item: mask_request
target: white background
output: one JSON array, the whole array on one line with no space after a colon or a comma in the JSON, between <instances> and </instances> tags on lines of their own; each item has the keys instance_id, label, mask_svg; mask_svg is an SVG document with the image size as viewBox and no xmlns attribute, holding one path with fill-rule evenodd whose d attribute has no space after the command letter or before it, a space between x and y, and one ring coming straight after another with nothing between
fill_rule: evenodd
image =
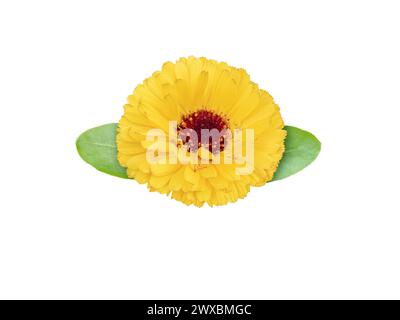
<instances>
[{"instance_id":1,"label":"white background","mask_svg":"<svg viewBox=\"0 0 400 320\"><path fill-rule=\"evenodd\" d=\"M0 265L0 298L163 298L288 299L301 298L400 298L399 131L400 88L399 5L396 1L145 1L2 1L0 5L0 131L1 136ZM81 160L76 152L75 140L82 131L101 124L118 121L126 98L136 86L166 61L189 55L204 56L245 68L255 82L271 93L280 106L285 122L312 131L322 142L321 155L311 166L293 177L252 190L245 200L222 207L200 209L183 205L159 194L151 193L142 185L100 173Z\"/></svg>"}]
</instances>

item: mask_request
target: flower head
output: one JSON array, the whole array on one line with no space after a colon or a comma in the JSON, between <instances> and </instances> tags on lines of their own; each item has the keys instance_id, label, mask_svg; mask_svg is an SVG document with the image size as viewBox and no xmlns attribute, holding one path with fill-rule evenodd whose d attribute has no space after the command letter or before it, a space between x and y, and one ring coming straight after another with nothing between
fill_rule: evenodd
<instances>
[{"instance_id":1,"label":"flower head","mask_svg":"<svg viewBox=\"0 0 400 320\"><path fill-rule=\"evenodd\" d=\"M124 107L125 111L119 123L119 128L117 137L118 159L121 165L127 168L127 175L140 183L146 183L151 191L157 191L189 205L201 206L205 203L211 205L222 205L246 196L252 186L260 186L271 180L284 151L284 141L286 134L278 107L268 93L257 86L243 69L237 69L226 64L203 58L181 58L175 63L168 62L164 64L161 71L156 72L136 88Z\"/></svg>"}]
</instances>

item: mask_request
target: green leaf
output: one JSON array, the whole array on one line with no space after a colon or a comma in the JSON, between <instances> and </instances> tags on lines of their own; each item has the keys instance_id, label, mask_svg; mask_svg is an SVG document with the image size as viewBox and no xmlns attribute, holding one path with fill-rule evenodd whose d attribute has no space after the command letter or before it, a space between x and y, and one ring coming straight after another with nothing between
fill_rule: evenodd
<instances>
[{"instance_id":1,"label":"green leaf","mask_svg":"<svg viewBox=\"0 0 400 320\"><path fill-rule=\"evenodd\" d=\"M82 159L100 171L115 176L123 178L127 178L126 169L121 166L120 165L117 159L116 134L117 128L117 124L112 123L93 128L86 131L80 135L76 142L76 145L78 152Z\"/></svg>"},{"instance_id":2,"label":"green leaf","mask_svg":"<svg viewBox=\"0 0 400 320\"><path fill-rule=\"evenodd\" d=\"M118 124L112 123L90 129L81 134L76 142L77 149L82 159L97 169L105 173L122 178L127 178L126 169L121 166L117 159L116 134ZM284 127L288 134L285 141L285 152L277 170L274 175L272 181L281 180L298 172L310 164L317 156L320 151L321 145L317 138L310 133L301 129L290 126Z\"/></svg>"},{"instance_id":3,"label":"green leaf","mask_svg":"<svg viewBox=\"0 0 400 320\"><path fill-rule=\"evenodd\" d=\"M274 175L272 181L280 180L288 177L300 171L313 162L319 154L321 147L320 141L311 133L295 127L290 126L286 126L287 136L285 140L285 151L283 157L280 162L277 170Z\"/></svg>"}]
</instances>

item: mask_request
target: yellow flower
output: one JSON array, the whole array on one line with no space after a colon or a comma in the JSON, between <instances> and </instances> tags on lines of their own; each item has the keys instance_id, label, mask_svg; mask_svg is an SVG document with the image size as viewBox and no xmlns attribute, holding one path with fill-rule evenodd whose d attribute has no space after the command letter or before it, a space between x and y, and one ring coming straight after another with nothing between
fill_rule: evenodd
<instances>
[{"instance_id":1,"label":"yellow flower","mask_svg":"<svg viewBox=\"0 0 400 320\"><path fill-rule=\"evenodd\" d=\"M200 206L207 202L210 206L223 205L245 197L252 186L260 186L271 180L284 151L284 141L286 133L279 109L269 94L251 81L249 76L244 70L204 58L180 58L176 63L166 62L161 71L157 71L136 88L124 107L125 111L119 123L117 139L118 159L121 165L127 168L128 176L143 184L147 184L150 191L158 191L186 204ZM216 129L222 133L215 141L210 138L202 139L202 129ZM198 141L184 134L188 130L198 135ZM165 133L166 141L161 140L161 133ZM154 160L149 162L149 156L153 152ZM219 163L212 158L219 156Z\"/></svg>"}]
</instances>

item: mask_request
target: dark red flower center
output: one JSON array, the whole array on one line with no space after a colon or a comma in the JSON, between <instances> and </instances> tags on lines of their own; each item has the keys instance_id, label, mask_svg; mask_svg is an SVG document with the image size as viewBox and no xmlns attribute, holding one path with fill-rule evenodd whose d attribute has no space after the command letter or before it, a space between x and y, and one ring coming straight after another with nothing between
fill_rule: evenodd
<instances>
[{"instance_id":1,"label":"dark red flower center","mask_svg":"<svg viewBox=\"0 0 400 320\"><path fill-rule=\"evenodd\" d=\"M224 117L209 110L202 109L182 117L182 119L178 126L178 136L183 143L187 146L190 151L197 151L198 148L202 146L209 149L210 152L214 153L223 152L226 138L226 131L228 127L227 121ZM195 132L197 139L192 136ZM190 130L184 130L186 129L192 129Z\"/></svg>"}]
</instances>

